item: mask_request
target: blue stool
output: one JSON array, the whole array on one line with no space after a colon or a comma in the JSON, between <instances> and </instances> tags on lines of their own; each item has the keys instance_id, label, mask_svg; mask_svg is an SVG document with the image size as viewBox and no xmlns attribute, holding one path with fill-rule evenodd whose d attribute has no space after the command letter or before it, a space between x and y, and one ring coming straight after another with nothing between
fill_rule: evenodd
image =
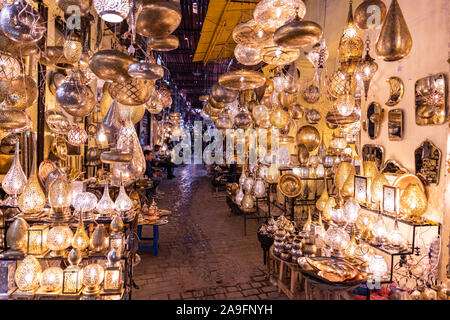
<instances>
[{"instance_id":1,"label":"blue stool","mask_svg":"<svg viewBox=\"0 0 450 320\"><path fill-rule=\"evenodd\" d=\"M142 225L138 225L137 230L137 234L140 240L151 240L153 241L153 245L143 245L139 244L138 247L140 249L153 249L154 253L154 256L158 256L158 250L159 230L159 226L157 225L153 225L153 237L149 238L144 238L141 236L142 232Z\"/></svg>"}]
</instances>

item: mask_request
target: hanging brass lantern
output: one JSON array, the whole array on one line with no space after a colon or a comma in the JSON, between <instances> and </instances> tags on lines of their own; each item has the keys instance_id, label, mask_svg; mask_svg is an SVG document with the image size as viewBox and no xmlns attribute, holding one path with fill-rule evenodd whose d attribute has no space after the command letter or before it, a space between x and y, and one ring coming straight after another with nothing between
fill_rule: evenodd
<instances>
[{"instance_id":1,"label":"hanging brass lantern","mask_svg":"<svg viewBox=\"0 0 450 320\"><path fill-rule=\"evenodd\" d=\"M345 28L339 44L339 60L341 67L342 71L347 74L353 74L355 71L358 64L361 60L364 47L364 43L360 36L359 36L353 19L352 0L350 0L348 16L347 24Z\"/></svg>"},{"instance_id":2,"label":"hanging brass lantern","mask_svg":"<svg viewBox=\"0 0 450 320\"><path fill-rule=\"evenodd\" d=\"M370 42L368 39L366 42L366 54L363 60L358 66L356 71L360 76L364 84L365 99L367 102L367 96L369 88L370 83L374 75L377 72L378 68L378 64L374 61L376 60L372 58L369 53L370 49L369 46Z\"/></svg>"},{"instance_id":3,"label":"hanging brass lantern","mask_svg":"<svg viewBox=\"0 0 450 320\"><path fill-rule=\"evenodd\" d=\"M171 1L147 0L143 0L138 14L136 18L136 32L145 37L163 38L169 36L177 28L181 21L181 13L179 7L179 2Z\"/></svg>"},{"instance_id":4,"label":"hanging brass lantern","mask_svg":"<svg viewBox=\"0 0 450 320\"><path fill-rule=\"evenodd\" d=\"M261 48L268 45L273 41L272 38L273 34L263 29L254 19L250 19L239 23L233 28L232 35L233 39L236 43L241 45L246 46L257 48Z\"/></svg>"},{"instance_id":5,"label":"hanging brass lantern","mask_svg":"<svg viewBox=\"0 0 450 320\"><path fill-rule=\"evenodd\" d=\"M320 142L320 133L315 127L308 125L300 128L297 133L296 137L296 141L298 145L303 144L306 146L309 152L313 151L319 146Z\"/></svg>"},{"instance_id":6,"label":"hanging brass lantern","mask_svg":"<svg viewBox=\"0 0 450 320\"><path fill-rule=\"evenodd\" d=\"M130 56L119 51L115 50L102 50L97 52L90 58L89 63L89 67L94 74L100 79L107 81L112 81L121 82L130 79L130 75L128 73L128 68L131 64L135 62Z\"/></svg>"},{"instance_id":7,"label":"hanging brass lantern","mask_svg":"<svg viewBox=\"0 0 450 320\"><path fill-rule=\"evenodd\" d=\"M412 38L400 7L397 0L392 0L391 4L378 39L376 46L376 52L378 56L386 61L396 61L401 59L408 55L412 47Z\"/></svg>"},{"instance_id":8,"label":"hanging brass lantern","mask_svg":"<svg viewBox=\"0 0 450 320\"><path fill-rule=\"evenodd\" d=\"M141 62L136 62L131 64L127 69L130 76L134 78L138 78L146 80L156 80L162 78L164 75L164 69L160 66L156 64L143 61L139 61Z\"/></svg>"},{"instance_id":9,"label":"hanging brass lantern","mask_svg":"<svg viewBox=\"0 0 450 320\"><path fill-rule=\"evenodd\" d=\"M255 65L261 62L262 60L261 54L261 50L260 48L256 48L245 46L239 44L235 46L234 55L238 62L244 65Z\"/></svg>"},{"instance_id":10,"label":"hanging brass lantern","mask_svg":"<svg viewBox=\"0 0 450 320\"><path fill-rule=\"evenodd\" d=\"M72 125L71 121L60 111L54 110L47 110L45 113L45 119L48 126L51 131L60 134L67 134L70 129L71 129Z\"/></svg>"},{"instance_id":11,"label":"hanging brass lantern","mask_svg":"<svg viewBox=\"0 0 450 320\"><path fill-rule=\"evenodd\" d=\"M228 89L235 90L243 90L254 89L260 87L265 84L266 80L263 73L255 71L249 70L236 70L238 71L233 71L222 74L219 78L218 83L222 86Z\"/></svg>"},{"instance_id":12,"label":"hanging brass lantern","mask_svg":"<svg viewBox=\"0 0 450 320\"><path fill-rule=\"evenodd\" d=\"M133 78L129 80L122 82L114 82L110 85L108 89L110 94L112 98L116 99L119 103L130 106L143 104L147 102L149 99L153 90L154 85L154 81Z\"/></svg>"},{"instance_id":13,"label":"hanging brass lantern","mask_svg":"<svg viewBox=\"0 0 450 320\"><path fill-rule=\"evenodd\" d=\"M313 45L319 42L323 34L321 26L314 22L305 20L295 19L295 20L282 26L275 31L274 36L274 40L277 45L286 48L294 48L298 49Z\"/></svg>"},{"instance_id":14,"label":"hanging brass lantern","mask_svg":"<svg viewBox=\"0 0 450 320\"><path fill-rule=\"evenodd\" d=\"M353 93L356 91L357 85L357 80L355 76L349 75L345 73L340 69L337 69L331 76L328 83L328 92L331 97L335 99L346 92Z\"/></svg>"}]
</instances>

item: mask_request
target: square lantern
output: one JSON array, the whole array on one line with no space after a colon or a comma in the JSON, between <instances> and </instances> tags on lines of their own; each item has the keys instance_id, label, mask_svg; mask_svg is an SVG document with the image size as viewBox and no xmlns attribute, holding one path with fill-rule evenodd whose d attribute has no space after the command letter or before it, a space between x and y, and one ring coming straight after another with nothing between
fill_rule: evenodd
<instances>
[{"instance_id":1,"label":"square lantern","mask_svg":"<svg viewBox=\"0 0 450 320\"><path fill-rule=\"evenodd\" d=\"M105 270L103 288L104 293L116 292L122 289L122 274L121 267L107 267Z\"/></svg>"},{"instance_id":2,"label":"square lantern","mask_svg":"<svg viewBox=\"0 0 450 320\"><path fill-rule=\"evenodd\" d=\"M124 247L124 242L123 235L121 234L111 234L109 238L109 247L110 249L115 248L117 249L120 255L122 255Z\"/></svg>"},{"instance_id":3,"label":"square lantern","mask_svg":"<svg viewBox=\"0 0 450 320\"><path fill-rule=\"evenodd\" d=\"M80 293L82 286L82 271L79 267L75 266L69 266L68 268L63 271L63 277L62 294L73 294L77 295Z\"/></svg>"},{"instance_id":4,"label":"square lantern","mask_svg":"<svg viewBox=\"0 0 450 320\"><path fill-rule=\"evenodd\" d=\"M45 225L34 225L27 230L28 237L27 238L27 255L44 255L48 251L47 242L47 236L49 229L49 227Z\"/></svg>"},{"instance_id":5,"label":"square lantern","mask_svg":"<svg viewBox=\"0 0 450 320\"><path fill-rule=\"evenodd\" d=\"M368 188L368 179L367 177L355 175L354 178L354 196L355 200L362 204L366 204L371 202L368 202L369 195Z\"/></svg>"},{"instance_id":6,"label":"square lantern","mask_svg":"<svg viewBox=\"0 0 450 320\"><path fill-rule=\"evenodd\" d=\"M395 214L399 208L399 188L394 187L385 185L384 187L383 185L383 211L391 214Z\"/></svg>"}]
</instances>

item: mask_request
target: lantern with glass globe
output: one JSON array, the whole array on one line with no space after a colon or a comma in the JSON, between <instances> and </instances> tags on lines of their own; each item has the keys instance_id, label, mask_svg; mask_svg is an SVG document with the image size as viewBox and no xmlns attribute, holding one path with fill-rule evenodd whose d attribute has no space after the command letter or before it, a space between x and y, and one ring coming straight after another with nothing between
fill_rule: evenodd
<instances>
[{"instance_id":1,"label":"lantern with glass globe","mask_svg":"<svg viewBox=\"0 0 450 320\"><path fill-rule=\"evenodd\" d=\"M82 192L78 194L77 194L75 198L73 203L75 210L81 212L83 219L87 220L93 217L90 214L96 207L98 200L94 193L86 192Z\"/></svg>"},{"instance_id":2,"label":"lantern with glass globe","mask_svg":"<svg viewBox=\"0 0 450 320\"><path fill-rule=\"evenodd\" d=\"M389 243L395 248L398 249L402 249L405 245L406 242L401 233L399 229L398 222L397 218L396 220L395 218L394 226L393 230L389 233L388 238Z\"/></svg>"},{"instance_id":3,"label":"lantern with glass globe","mask_svg":"<svg viewBox=\"0 0 450 320\"><path fill-rule=\"evenodd\" d=\"M338 97L335 103L335 107L339 113L341 115L345 117L346 117L352 114L355 108L355 100L352 94L348 92L346 92Z\"/></svg>"},{"instance_id":4,"label":"lantern with glass globe","mask_svg":"<svg viewBox=\"0 0 450 320\"><path fill-rule=\"evenodd\" d=\"M83 283L84 285L83 294L88 296L97 295L100 290L100 285L103 281L104 277L104 271L103 267L98 264L94 263L86 266L83 270Z\"/></svg>"},{"instance_id":5,"label":"lantern with glass globe","mask_svg":"<svg viewBox=\"0 0 450 320\"><path fill-rule=\"evenodd\" d=\"M360 206L358 202L352 198L351 197L344 205L344 214L346 222L350 225L354 225L356 222L359 214Z\"/></svg>"},{"instance_id":6,"label":"lantern with glass globe","mask_svg":"<svg viewBox=\"0 0 450 320\"><path fill-rule=\"evenodd\" d=\"M44 270L44 271L41 276L40 283L41 289L47 292L56 292L61 289L63 281L63 270L59 267L51 267Z\"/></svg>"},{"instance_id":7,"label":"lantern with glass globe","mask_svg":"<svg viewBox=\"0 0 450 320\"><path fill-rule=\"evenodd\" d=\"M126 193L122 180L122 176L120 176L120 190L114 204L114 207L116 211L121 213L121 215L125 215L126 212L132 209L132 202L128 195Z\"/></svg>"},{"instance_id":8,"label":"lantern with glass globe","mask_svg":"<svg viewBox=\"0 0 450 320\"><path fill-rule=\"evenodd\" d=\"M377 220L372 229L372 232L375 238L376 245L381 246L384 244L387 236L387 230L380 210Z\"/></svg>"},{"instance_id":9,"label":"lantern with glass globe","mask_svg":"<svg viewBox=\"0 0 450 320\"><path fill-rule=\"evenodd\" d=\"M73 234L71 230L68 226L64 225L59 225L61 226L56 226L51 229L48 233L47 238L47 242L48 248L53 251L49 254L53 257L58 257L65 256L65 249L71 245Z\"/></svg>"},{"instance_id":10,"label":"lantern with glass globe","mask_svg":"<svg viewBox=\"0 0 450 320\"><path fill-rule=\"evenodd\" d=\"M349 246L350 242L350 238L347 232L341 228L333 226L330 226L326 233L325 238L325 242L332 250L332 255L336 257L343 257L345 249Z\"/></svg>"},{"instance_id":11,"label":"lantern with glass globe","mask_svg":"<svg viewBox=\"0 0 450 320\"><path fill-rule=\"evenodd\" d=\"M103 217L111 215L114 211L114 203L111 198L109 194L109 188L108 179L106 179L105 184L103 195L101 199L97 202L96 209L102 218Z\"/></svg>"}]
</instances>

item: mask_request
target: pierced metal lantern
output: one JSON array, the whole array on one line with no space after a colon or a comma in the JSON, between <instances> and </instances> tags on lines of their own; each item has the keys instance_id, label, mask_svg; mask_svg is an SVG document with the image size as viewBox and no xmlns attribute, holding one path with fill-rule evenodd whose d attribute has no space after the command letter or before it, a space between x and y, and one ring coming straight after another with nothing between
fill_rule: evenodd
<instances>
[{"instance_id":1,"label":"pierced metal lantern","mask_svg":"<svg viewBox=\"0 0 450 320\"><path fill-rule=\"evenodd\" d=\"M62 107L73 108L75 109L85 105L87 101L87 92L86 87L82 84L80 76L78 72L71 72L67 80L58 87L56 91L56 100Z\"/></svg>"},{"instance_id":2,"label":"pierced metal lantern","mask_svg":"<svg viewBox=\"0 0 450 320\"><path fill-rule=\"evenodd\" d=\"M82 128L77 125L76 125L72 127L72 129L68 132L67 137L68 143L74 146L79 146L83 145L86 141L88 137L87 132Z\"/></svg>"},{"instance_id":3,"label":"pierced metal lantern","mask_svg":"<svg viewBox=\"0 0 450 320\"><path fill-rule=\"evenodd\" d=\"M123 21L128 15L130 10L130 0L94 0L94 6L95 10L100 17L104 20L111 23L119 23Z\"/></svg>"},{"instance_id":4,"label":"pierced metal lantern","mask_svg":"<svg viewBox=\"0 0 450 320\"><path fill-rule=\"evenodd\" d=\"M124 82L114 82L110 85L108 89L110 94L112 98L116 99L121 104L134 106L146 103L149 99L151 95L154 85L154 81L133 78Z\"/></svg>"},{"instance_id":5,"label":"pierced metal lantern","mask_svg":"<svg viewBox=\"0 0 450 320\"><path fill-rule=\"evenodd\" d=\"M11 54L4 52L0 52L0 81L10 81L16 79L20 76L21 72L21 68L20 64L17 59L11 56Z\"/></svg>"}]
</instances>

